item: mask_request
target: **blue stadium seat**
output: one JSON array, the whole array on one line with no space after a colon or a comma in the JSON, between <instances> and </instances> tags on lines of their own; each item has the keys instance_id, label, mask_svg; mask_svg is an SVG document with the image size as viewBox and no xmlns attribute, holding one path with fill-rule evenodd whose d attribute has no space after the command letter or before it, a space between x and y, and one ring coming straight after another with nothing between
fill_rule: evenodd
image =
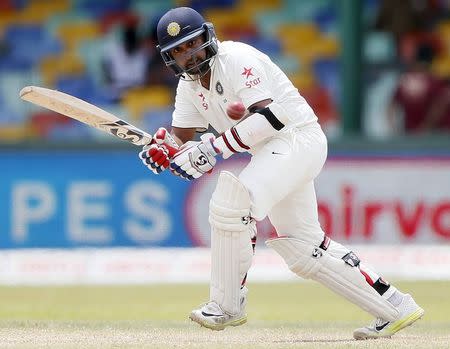
<instances>
[{"instance_id":1,"label":"blue stadium seat","mask_svg":"<svg viewBox=\"0 0 450 349\"><path fill-rule=\"evenodd\" d=\"M270 56L273 55L277 55L281 53L281 44L279 40L275 38L263 37L256 37L258 38L249 39L245 41L245 42L266 54Z\"/></svg>"},{"instance_id":2,"label":"blue stadium seat","mask_svg":"<svg viewBox=\"0 0 450 349\"><path fill-rule=\"evenodd\" d=\"M82 142L89 141L93 139L93 135L90 127L78 121L74 120L75 121L65 124L56 124L49 129L47 136L47 140L53 141L66 142Z\"/></svg>"},{"instance_id":3,"label":"blue stadium seat","mask_svg":"<svg viewBox=\"0 0 450 349\"><path fill-rule=\"evenodd\" d=\"M86 99L90 97L95 89L94 84L91 78L85 74L81 76L62 76L57 79L56 85L56 89L66 93L77 97L82 99Z\"/></svg>"},{"instance_id":4,"label":"blue stadium seat","mask_svg":"<svg viewBox=\"0 0 450 349\"><path fill-rule=\"evenodd\" d=\"M10 0L12 3L14 7L14 8L19 9L19 10L24 8L27 5L28 1L29 0Z\"/></svg>"},{"instance_id":5,"label":"blue stadium seat","mask_svg":"<svg viewBox=\"0 0 450 349\"><path fill-rule=\"evenodd\" d=\"M363 3L363 22L366 28L373 28L375 24L376 18L379 11L380 4L380 0L364 0Z\"/></svg>"},{"instance_id":6,"label":"blue stadium seat","mask_svg":"<svg viewBox=\"0 0 450 349\"><path fill-rule=\"evenodd\" d=\"M8 108L7 106L0 104L0 127L4 126L21 125L25 123L26 119L26 118L25 114L21 113L17 113Z\"/></svg>"},{"instance_id":7,"label":"blue stadium seat","mask_svg":"<svg viewBox=\"0 0 450 349\"><path fill-rule=\"evenodd\" d=\"M156 132L159 127L163 127L170 128L172 117L173 107L166 107L168 108L153 109L145 113L144 113L143 117L141 121L141 127L150 134Z\"/></svg>"},{"instance_id":8,"label":"blue stadium seat","mask_svg":"<svg viewBox=\"0 0 450 349\"><path fill-rule=\"evenodd\" d=\"M23 62L31 67L38 63L42 58L46 56L60 53L62 50L62 45L58 40L47 40L33 43L29 42L18 42L12 47L8 57L12 60L16 60L19 62ZM32 53L30 53L30 47L32 47Z\"/></svg>"},{"instance_id":9,"label":"blue stadium seat","mask_svg":"<svg viewBox=\"0 0 450 349\"><path fill-rule=\"evenodd\" d=\"M335 4L325 7L321 9L314 15L314 20L319 27L322 33L336 33L338 30L338 18L337 9Z\"/></svg>"},{"instance_id":10,"label":"blue stadium seat","mask_svg":"<svg viewBox=\"0 0 450 349\"><path fill-rule=\"evenodd\" d=\"M191 0L189 4L189 7L193 8L199 12L202 13L207 9L213 7L232 7L236 2L236 0L211 0L207 1L201 0Z\"/></svg>"},{"instance_id":11,"label":"blue stadium seat","mask_svg":"<svg viewBox=\"0 0 450 349\"><path fill-rule=\"evenodd\" d=\"M98 0L94 1L90 0L77 0L75 4L75 9L85 11L96 17L100 17L108 13L112 12L116 12L125 11L129 8L131 1L129 0Z\"/></svg>"},{"instance_id":12,"label":"blue stadium seat","mask_svg":"<svg viewBox=\"0 0 450 349\"><path fill-rule=\"evenodd\" d=\"M109 94L97 87L94 81L90 76L86 75L80 76L60 76L57 80L56 85L56 89L66 93L82 99L88 102L96 105L109 104L113 98Z\"/></svg>"},{"instance_id":13,"label":"blue stadium seat","mask_svg":"<svg viewBox=\"0 0 450 349\"><path fill-rule=\"evenodd\" d=\"M4 34L4 39L9 42L14 43L18 41L20 42L25 41L32 42L36 42L41 41L44 35L45 35L43 27L38 25L12 25L7 27Z\"/></svg>"},{"instance_id":14,"label":"blue stadium seat","mask_svg":"<svg viewBox=\"0 0 450 349\"><path fill-rule=\"evenodd\" d=\"M13 25L8 27L5 32L5 40L6 44L9 48L9 51L4 58L2 63L0 65L3 69L22 70L30 69L40 61L45 56L59 53L62 49L62 45L59 41L48 34L42 26L32 25Z\"/></svg>"},{"instance_id":15,"label":"blue stadium seat","mask_svg":"<svg viewBox=\"0 0 450 349\"><path fill-rule=\"evenodd\" d=\"M313 71L316 78L320 85L326 88L333 100L335 104L339 105L340 97L340 65L338 59L318 59L313 64Z\"/></svg>"},{"instance_id":16,"label":"blue stadium seat","mask_svg":"<svg viewBox=\"0 0 450 349\"><path fill-rule=\"evenodd\" d=\"M26 71L31 69L33 65L30 59L22 58L24 59L18 59L12 56L9 55L4 57L0 58L0 72L9 71Z\"/></svg>"}]
</instances>

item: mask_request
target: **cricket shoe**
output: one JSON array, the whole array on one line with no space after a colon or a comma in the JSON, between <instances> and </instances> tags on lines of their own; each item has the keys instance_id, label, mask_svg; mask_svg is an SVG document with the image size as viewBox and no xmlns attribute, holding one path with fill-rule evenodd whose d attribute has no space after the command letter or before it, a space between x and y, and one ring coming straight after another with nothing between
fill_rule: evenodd
<instances>
[{"instance_id":1,"label":"cricket shoe","mask_svg":"<svg viewBox=\"0 0 450 349\"><path fill-rule=\"evenodd\" d=\"M370 325L366 327L356 329L353 333L353 337L358 340L375 339L375 338L390 337L397 332L406 327L409 326L419 319L424 315L424 311L421 307L417 305L413 298L409 294L405 294L401 302L397 307L399 314L398 319L392 322L386 321L384 319L378 318Z\"/></svg>"},{"instance_id":2,"label":"cricket shoe","mask_svg":"<svg viewBox=\"0 0 450 349\"><path fill-rule=\"evenodd\" d=\"M247 322L247 316L245 312L247 287L244 287L241 291L241 309L239 313L234 315L231 315L223 311L219 305L215 302L211 301L203 305L198 309L193 310L189 316L191 320L196 322L202 326L208 328L212 330L222 330L226 327L231 326L238 326L243 324Z\"/></svg>"}]
</instances>

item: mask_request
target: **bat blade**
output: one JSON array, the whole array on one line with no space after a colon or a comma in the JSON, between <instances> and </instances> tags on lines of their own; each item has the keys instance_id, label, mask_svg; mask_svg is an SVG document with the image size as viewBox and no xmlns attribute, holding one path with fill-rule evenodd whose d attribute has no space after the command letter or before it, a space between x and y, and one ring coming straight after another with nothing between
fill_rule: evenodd
<instances>
[{"instance_id":1,"label":"bat blade","mask_svg":"<svg viewBox=\"0 0 450 349\"><path fill-rule=\"evenodd\" d=\"M26 86L20 92L20 98L24 100L72 118L88 125L104 131L138 146L142 146L150 143L152 139L151 135L108 112L98 107L78 98L62 92L46 88L35 86Z\"/></svg>"}]
</instances>

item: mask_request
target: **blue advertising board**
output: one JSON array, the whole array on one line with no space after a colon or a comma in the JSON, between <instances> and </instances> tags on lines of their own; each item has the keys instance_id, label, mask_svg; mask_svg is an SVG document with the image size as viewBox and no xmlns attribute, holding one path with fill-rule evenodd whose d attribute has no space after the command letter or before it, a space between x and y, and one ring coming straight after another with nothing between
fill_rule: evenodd
<instances>
[{"instance_id":1,"label":"blue advertising board","mask_svg":"<svg viewBox=\"0 0 450 349\"><path fill-rule=\"evenodd\" d=\"M17 151L0 152L1 173L0 177L0 248L69 247L154 246L172 246L181 247L192 246L192 241L185 229L183 210L190 183L172 175L168 172L156 176L142 165L137 157L137 152L122 150L106 151L96 150L38 151Z\"/></svg>"}]
</instances>

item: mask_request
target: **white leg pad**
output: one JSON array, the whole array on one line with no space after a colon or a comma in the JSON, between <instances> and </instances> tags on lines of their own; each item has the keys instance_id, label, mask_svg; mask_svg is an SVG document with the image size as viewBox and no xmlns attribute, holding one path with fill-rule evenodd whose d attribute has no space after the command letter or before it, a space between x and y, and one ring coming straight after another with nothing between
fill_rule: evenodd
<instances>
[{"instance_id":1,"label":"white leg pad","mask_svg":"<svg viewBox=\"0 0 450 349\"><path fill-rule=\"evenodd\" d=\"M231 172L221 171L217 185L210 202L209 220L212 232L211 241L211 271L210 300L215 302L227 313L231 315L238 314L241 310L240 290L242 281L251 265L253 254L251 239L256 233L256 225L250 216L250 195L244 185Z\"/></svg>"},{"instance_id":2,"label":"white leg pad","mask_svg":"<svg viewBox=\"0 0 450 349\"><path fill-rule=\"evenodd\" d=\"M325 286L376 317L382 318L387 321L394 321L398 316L398 310L389 302L383 297L378 294L366 281L363 275L359 272L358 268L347 264L343 259L334 257L324 250L312 245L307 244L298 239L286 237L267 240L266 245L274 249L285 261L291 271L304 278L308 279L312 279L319 282Z\"/></svg>"}]
</instances>

